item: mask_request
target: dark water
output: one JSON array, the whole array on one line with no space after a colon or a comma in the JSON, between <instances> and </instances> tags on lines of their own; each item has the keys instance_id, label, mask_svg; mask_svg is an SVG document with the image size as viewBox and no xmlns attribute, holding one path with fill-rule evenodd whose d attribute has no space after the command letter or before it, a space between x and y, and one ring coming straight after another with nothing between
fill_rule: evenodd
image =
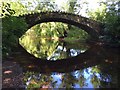
<instances>
[{"instance_id":1,"label":"dark water","mask_svg":"<svg viewBox=\"0 0 120 90\"><path fill-rule=\"evenodd\" d=\"M23 45L25 49L30 49L26 52L22 47L17 55L17 52L14 56L16 61L20 64L24 71L24 83L26 84L26 88L37 88L41 87L46 88L44 87L57 88L117 88L118 86L118 71L119 55L118 48L107 48L97 45L89 45L85 43L80 43L80 41L67 42L58 40L40 39L37 42L37 38L36 40L27 46Z\"/></svg>"}]
</instances>

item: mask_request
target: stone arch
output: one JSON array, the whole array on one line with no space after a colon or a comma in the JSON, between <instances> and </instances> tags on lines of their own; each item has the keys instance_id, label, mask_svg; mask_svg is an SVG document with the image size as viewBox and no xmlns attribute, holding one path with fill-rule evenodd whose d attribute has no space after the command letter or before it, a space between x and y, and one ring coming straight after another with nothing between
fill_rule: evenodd
<instances>
[{"instance_id":1,"label":"stone arch","mask_svg":"<svg viewBox=\"0 0 120 90\"><path fill-rule=\"evenodd\" d=\"M36 13L24 15L21 17L24 17L28 25L28 29L37 24L43 23L46 22L61 22L73 25L78 27L81 28L81 29L86 31L91 37L98 39L100 35L101 29L101 23L98 22L90 19L88 18L73 14L69 13L61 12L42 12L40 13Z\"/></svg>"}]
</instances>

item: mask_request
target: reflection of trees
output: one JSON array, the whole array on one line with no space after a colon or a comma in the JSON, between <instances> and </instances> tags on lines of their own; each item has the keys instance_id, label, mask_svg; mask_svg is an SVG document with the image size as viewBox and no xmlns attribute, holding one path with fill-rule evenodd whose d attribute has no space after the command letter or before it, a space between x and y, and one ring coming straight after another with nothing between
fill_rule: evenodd
<instances>
[{"instance_id":1,"label":"reflection of trees","mask_svg":"<svg viewBox=\"0 0 120 90\"><path fill-rule=\"evenodd\" d=\"M83 73L84 69L89 75L89 78L94 87L110 88L111 87L118 87L117 76L118 78L117 64L119 57L119 53L114 51L117 51L112 49L111 50L108 48L110 50L106 50L104 47L104 50L101 48L98 49L97 47L93 46L94 48L89 49L89 50L82 54L80 55L83 55L78 57L80 58L75 57L75 59L70 59L66 60L66 59L62 61L63 60L54 61L56 62L52 61L38 60L34 58L35 59L30 59L31 56L25 56L26 60L22 60L21 58L14 58L19 61L17 62L22 62L22 65L27 67L28 65L32 65L37 66L30 69L32 71L34 70L36 72L63 72L65 73L64 76L65 76L63 80L63 84L66 82L68 82L67 77L71 75L75 76L75 74L71 74L71 72L70 75L66 74L67 73L65 72L69 72L77 70L83 70L83 71L79 71L79 77L78 81L74 82L74 78L73 77L73 81L67 86L72 87L72 82L76 83L80 82L79 83L81 87L86 85L86 78L84 73ZM44 69L46 64L49 70ZM86 69L86 68L90 67L91 69L90 71ZM22 53L23 54L19 55L20 57L26 55ZM21 61L26 61L27 64L26 64L23 62ZM28 68L24 68L27 69L28 71ZM84 59L83 61L81 60Z\"/></svg>"},{"instance_id":2,"label":"reflection of trees","mask_svg":"<svg viewBox=\"0 0 120 90\"><path fill-rule=\"evenodd\" d=\"M60 42L59 45L62 49L60 50L61 49L56 49L55 53L53 54L58 54L60 55L55 58L57 59L64 59L70 57L70 47L69 49L66 45L66 42Z\"/></svg>"},{"instance_id":3,"label":"reflection of trees","mask_svg":"<svg viewBox=\"0 0 120 90\"><path fill-rule=\"evenodd\" d=\"M101 64L97 66L93 67L92 66L91 74L92 72L91 79L91 83L93 84L94 88L100 87L101 88L117 88L118 86L118 80L117 82L118 75L117 66L114 66L114 64L110 64L110 61L109 61L105 64Z\"/></svg>"},{"instance_id":4,"label":"reflection of trees","mask_svg":"<svg viewBox=\"0 0 120 90\"><path fill-rule=\"evenodd\" d=\"M42 74L31 72L26 72L24 75L24 81L27 85L27 87L28 89L33 88L39 88L43 86L49 86L50 87L55 86L56 82L53 82L53 78L52 78L51 74Z\"/></svg>"},{"instance_id":5,"label":"reflection of trees","mask_svg":"<svg viewBox=\"0 0 120 90\"><path fill-rule=\"evenodd\" d=\"M79 70L78 73L78 83L82 89L83 86L87 86L86 79L84 75L84 68L83 70Z\"/></svg>"},{"instance_id":6,"label":"reflection of trees","mask_svg":"<svg viewBox=\"0 0 120 90\"><path fill-rule=\"evenodd\" d=\"M106 70L106 67L110 68L112 66L110 65L106 65L105 67L101 65L97 65L99 66L95 66L88 68L82 69L77 71L77 74L75 70L75 72L71 72L62 74L61 82L60 86L57 87L62 88L74 88L75 86L75 84L79 84L81 88L86 87L88 87L88 84L91 83L93 86L93 88L116 88L117 86L117 73L114 72L116 71L111 70L108 72L104 72L102 69ZM30 81L30 85L29 83L28 87L39 87L45 85L51 85L52 87L56 87L57 83L56 85L57 81L54 81L52 76L51 75L53 74L48 73L50 74L45 73L47 74L41 74L29 72L28 72L24 75L25 77L24 81L27 82L27 80L30 76L31 77ZM86 73L88 74L87 78L86 76L85 72ZM86 81L89 79L90 81L91 82Z\"/></svg>"},{"instance_id":7,"label":"reflection of trees","mask_svg":"<svg viewBox=\"0 0 120 90\"><path fill-rule=\"evenodd\" d=\"M62 80L61 87L68 88L73 88L76 82L77 82L76 77L72 74L74 73L66 73L62 76Z\"/></svg>"},{"instance_id":8,"label":"reflection of trees","mask_svg":"<svg viewBox=\"0 0 120 90\"><path fill-rule=\"evenodd\" d=\"M87 77L86 79L84 71L85 72L89 74L88 80L89 78L90 80L90 81L92 84L94 88L117 88L118 86L118 82L117 80L118 76L118 72L116 66L112 65L114 64L108 64L111 62L107 62L107 64L99 64L99 65L84 69L79 70L78 73L78 82L80 86L80 87L87 86L88 84L87 82L86 84Z\"/></svg>"},{"instance_id":9,"label":"reflection of trees","mask_svg":"<svg viewBox=\"0 0 120 90\"><path fill-rule=\"evenodd\" d=\"M93 84L94 88L98 88L100 85L100 81L98 77L93 73L93 75L91 77L91 83Z\"/></svg>"}]
</instances>

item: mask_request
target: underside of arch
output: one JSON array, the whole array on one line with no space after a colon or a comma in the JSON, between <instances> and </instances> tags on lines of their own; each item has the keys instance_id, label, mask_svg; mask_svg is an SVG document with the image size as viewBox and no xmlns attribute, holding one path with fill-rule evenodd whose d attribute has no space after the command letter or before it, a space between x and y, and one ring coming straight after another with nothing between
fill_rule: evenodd
<instances>
[{"instance_id":1,"label":"underside of arch","mask_svg":"<svg viewBox=\"0 0 120 90\"><path fill-rule=\"evenodd\" d=\"M37 24L40 24L46 22L61 22L73 25L79 28L80 28L88 33L92 38L96 38L96 40L99 36L99 33L95 31L95 30L90 27L86 26L88 25L83 25L83 24L72 21L67 19L55 18L44 18L46 19L41 19L34 22L34 21L30 23L28 23L29 27L28 25L28 29Z\"/></svg>"}]
</instances>

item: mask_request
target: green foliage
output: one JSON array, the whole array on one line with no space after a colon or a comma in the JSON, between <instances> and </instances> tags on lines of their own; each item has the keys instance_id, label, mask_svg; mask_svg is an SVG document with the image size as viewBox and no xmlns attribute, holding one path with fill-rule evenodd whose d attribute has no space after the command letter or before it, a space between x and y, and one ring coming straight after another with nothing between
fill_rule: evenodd
<instances>
[{"instance_id":1,"label":"green foliage","mask_svg":"<svg viewBox=\"0 0 120 90\"><path fill-rule=\"evenodd\" d=\"M39 1L41 2L37 1L38 3L38 5L36 6L34 10L36 11L40 10L41 11L51 11L56 10L57 6L56 4L49 1L50 2L43 2Z\"/></svg>"},{"instance_id":2,"label":"green foliage","mask_svg":"<svg viewBox=\"0 0 120 90\"><path fill-rule=\"evenodd\" d=\"M97 9L97 11L93 12L90 11L89 14L89 16L93 19L101 22L105 24L104 27L104 33L105 35L103 39L106 41L110 42L119 43L120 41L120 27L119 22L120 24L120 18L118 10L119 9L118 5L119 2L114 2L111 1L107 2L102 2L101 4L102 10L100 11L101 8ZM118 8L116 8L117 6Z\"/></svg>"},{"instance_id":3,"label":"green foliage","mask_svg":"<svg viewBox=\"0 0 120 90\"><path fill-rule=\"evenodd\" d=\"M51 56L55 51L58 44L58 40L57 42L59 36L62 35L63 31L64 28L65 30L65 25L61 26L61 23L49 22L51 23L45 23L39 24L33 27L24 34L26 35L23 35L20 39L20 44L30 53L36 56L37 57L41 58L45 58L46 60L46 58ZM54 39L56 40L51 40Z\"/></svg>"},{"instance_id":4,"label":"green foliage","mask_svg":"<svg viewBox=\"0 0 120 90\"><path fill-rule=\"evenodd\" d=\"M60 43L60 42L58 41L60 36L60 39L63 39L64 37L64 31L68 32L67 33L67 37L63 40L67 41L67 40L71 41L70 40L76 41L74 40L81 40L81 41L86 39L88 34L84 31L80 29L73 26L72 25L70 30L68 29L68 25L63 23L53 22L48 22L50 23L45 23L39 24L35 26L34 26L25 33L20 39L20 43L27 51L35 56L35 57L40 58L44 58L44 59L52 57L52 56L54 52L58 53L56 49L57 47ZM68 57L66 53L65 55L66 52L62 51L60 51L60 56L55 57L53 58L61 59L66 58ZM79 48L83 48L84 51L85 47L83 46L78 46ZM63 46L64 48L64 45L60 45ZM63 38L61 38L62 36Z\"/></svg>"},{"instance_id":5,"label":"green foliage","mask_svg":"<svg viewBox=\"0 0 120 90\"><path fill-rule=\"evenodd\" d=\"M3 58L10 54L18 44L18 40L21 35L22 37L22 35L25 31L27 29L27 25L25 21L23 20L25 19L21 19L13 16L18 13L21 8L21 6L20 8L21 4L17 2L2 2L2 13L1 11L2 15L1 17L2 19L2 44Z\"/></svg>"},{"instance_id":6,"label":"green foliage","mask_svg":"<svg viewBox=\"0 0 120 90\"><path fill-rule=\"evenodd\" d=\"M74 40L82 40L80 41L86 40L91 37L89 35L89 34L83 30L79 28L72 25L68 32L68 34L67 38L74 38Z\"/></svg>"},{"instance_id":7,"label":"green foliage","mask_svg":"<svg viewBox=\"0 0 120 90\"><path fill-rule=\"evenodd\" d=\"M15 11L15 12L14 16L18 16L22 14L28 13L29 10L26 8L28 7L26 7L20 2L10 2L10 8Z\"/></svg>"},{"instance_id":8,"label":"green foliage","mask_svg":"<svg viewBox=\"0 0 120 90\"><path fill-rule=\"evenodd\" d=\"M2 9L0 12L2 13L1 17L12 16L18 16L22 14L28 13L29 9L28 11L27 7L24 6L26 5L24 5L19 1L15 2L2 2L1 10Z\"/></svg>"},{"instance_id":9,"label":"green foliage","mask_svg":"<svg viewBox=\"0 0 120 90\"><path fill-rule=\"evenodd\" d=\"M106 11L107 9L105 4L101 3L101 5L99 9L98 7L95 11L91 10L88 10L87 15L88 13L88 15L91 19L96 20L102 22L104 22L106 17Z\"/></svg>"},{"instance_id":10,"label":"green foliage","mask_svg":"<svg viewBox=\"0 0 120 90\"><path fill-rule=\"evenodd\" d=\"M38 36L43 37L47 37L51 38L54 37L52 38L63 36L64 32L64 30L67 30L67 25L62 23L52 22L48 22L50 23L43 23L39 25L38 24L35 28L34 26L33 28Z\"/></svg>"},{"instance_id":11,"label":"green foliage","mask_svg":"<svg viewBox=\"0 0 120 90\"><path fill-rule=\"evenodd\" d=\"M120 16L118 15L118 12L115 10L115 8L114 9L113 8L112 9L110 8L109 11L106 13L106 21L105 22L106 24L105 25L105 31L114 38L114 37L120 37L120 26L119 23L120 23ZM115 7L115 6L114 6Z\"/></svg>"},{"instance_id":12,"label":"green foliage","mask_svg":"<svg viewBox=\"0 0 120 90\"><path fill-rule=\"evenodd\" d=\"M10 17L3 18L2 21L3 21L2 24L2 43L3 57L7 55L14 50L15 46L16 48L18 44L18 38L22 35L24 31L27 27L27 25L23 19L19 19L15 17L10 16Z\"/></svg>"}]
</instances>

